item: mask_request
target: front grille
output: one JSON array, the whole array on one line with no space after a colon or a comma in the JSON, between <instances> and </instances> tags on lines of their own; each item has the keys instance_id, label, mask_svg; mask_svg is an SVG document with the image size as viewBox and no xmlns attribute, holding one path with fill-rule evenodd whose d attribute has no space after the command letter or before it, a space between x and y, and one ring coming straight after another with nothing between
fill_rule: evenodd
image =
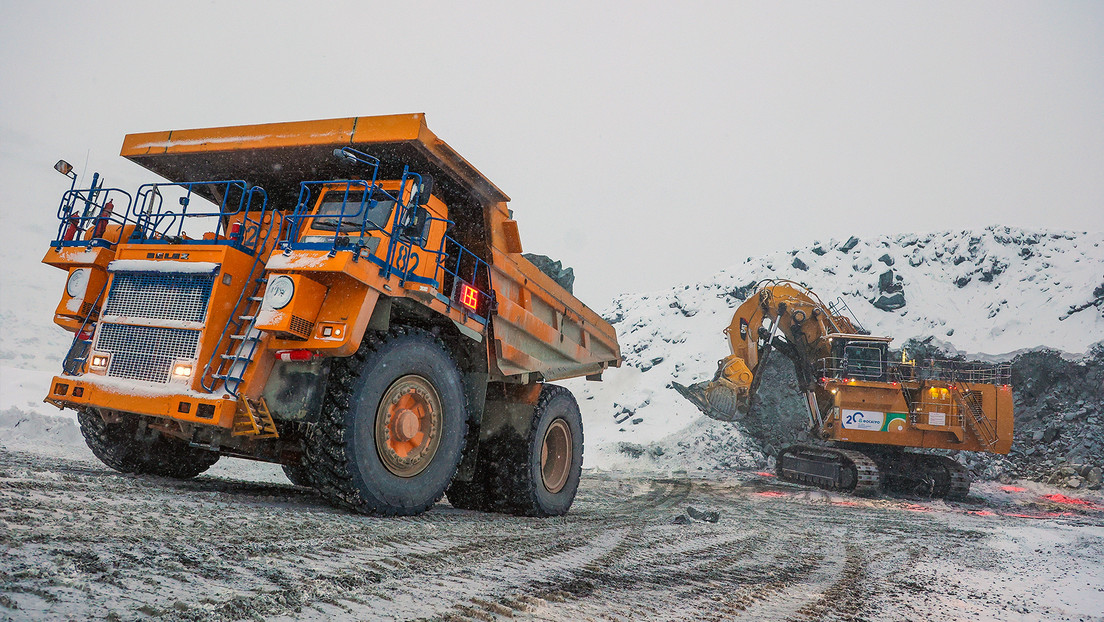
<instances>
[{"instance_id":1,"label":"front grille","mask_svg":"<svg viewBox=\"0 0 1104 622\"><path fill-rule=\"evenodd\" d=\"M97 335L96 351L111 354L107 374L111 377L166 383L170 380L171 368L175 361L196 359L201 330L194 330L104 323L100 326Z\"/></svg>"},{"instance_id":2,"label":"front grille","mask_svg":"<svg viewBox=\"0 0 1104 622\"><path fill-rule=\"evenodd\" d=\"M202 322L205 318L215 276L211 273L131 272L115 272L103 311L104 315L157 320Z\"/></svg>"}]
</instances>

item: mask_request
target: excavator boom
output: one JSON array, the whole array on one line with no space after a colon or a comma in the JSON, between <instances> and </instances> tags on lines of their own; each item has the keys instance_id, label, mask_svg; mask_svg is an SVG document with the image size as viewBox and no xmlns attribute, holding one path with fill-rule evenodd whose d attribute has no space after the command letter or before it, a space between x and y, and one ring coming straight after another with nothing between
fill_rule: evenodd
<instances>
[{"instance_id":1,"label":"excavator boom","mask_svg":"<svg viewBox=\"0 0 1104 622\"><path fill-rule=\"evenodd\" d=\"M675 382L673 387L709 417L723 421L736 421L747 415L761 376L757 372L774 350L782 350L795 364L802 390L812 381L812 362L829 356L830 347L828 334L854 334L861 331L856 322L836 309L846 308L841 302L831 306L824 304L817 295L802 285L791 281L767 280L757 284L755 293L737 308L729 325L724 331L730 343L731 355L719 361L717 371L711 380L688 386Z\"/></svg>"}]
</instances>

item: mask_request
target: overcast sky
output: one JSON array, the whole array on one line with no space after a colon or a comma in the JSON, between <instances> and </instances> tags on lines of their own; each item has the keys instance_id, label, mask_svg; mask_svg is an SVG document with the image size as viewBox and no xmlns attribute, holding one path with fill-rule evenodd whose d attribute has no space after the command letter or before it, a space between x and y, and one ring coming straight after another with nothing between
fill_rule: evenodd
<instances>
[{"instance_id":1,"label":"overcast sky","mask_svg":"<svg viewBox=\"0 0 1104 622\"><path fill-rule=\"evenodd\" d=\"M211 2L35 2L0 0L0 197L6 243L22 228L11 224L50 215L67 183L49 167L62 156L82 171L107 173L109 185L135 186L151 176L117 156L123 135L130 132L425 111L430 128L511 196L526 251L549 254L576 268L576 294L599 309L619 292L653 290L700 279L750 256L834 237L1006 225L1097 231L1104 229L1104 2L661 2L555 2L543 8L526 2L349 3Z\"/></svg>"}]
</instances>

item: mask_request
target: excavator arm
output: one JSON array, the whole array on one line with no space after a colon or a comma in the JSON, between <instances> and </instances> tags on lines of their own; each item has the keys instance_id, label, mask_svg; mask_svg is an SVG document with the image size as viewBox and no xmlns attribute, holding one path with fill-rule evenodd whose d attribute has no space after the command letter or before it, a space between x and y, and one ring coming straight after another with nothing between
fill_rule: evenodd
<instances>
[{"instance_id":1,"label":"excavator arm","mask_svg":"<svg viewBox=\"0 0 1104 622\"><path fill-rule=\"evenodd\" d=\"M809 289L795 282L782 280L766 280L757 284L755 293L737 308L728 327L724 330L731 347L731 354L718 362L718 367L713 379L688 386L673 382L673 387L708 416L723 421L741 420L749 411L760 381L762 367L775 350L793 361L800 389L808 396L811 421L816 424L819 416L814 390L816 385L815 362L830 355L829 334L854 334L860 331L849 317L836 313Z\"/></svg>"}]
</instances>

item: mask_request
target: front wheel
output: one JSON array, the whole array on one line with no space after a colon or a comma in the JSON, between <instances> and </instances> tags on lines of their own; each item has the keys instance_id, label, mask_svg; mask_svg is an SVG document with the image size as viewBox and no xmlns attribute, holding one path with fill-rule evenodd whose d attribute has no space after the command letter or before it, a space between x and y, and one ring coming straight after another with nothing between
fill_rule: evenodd
<instances>
[{"instance_id":1,"label":"front wheel","mask_svg":"<svg viewBox=\"0 0 1104 622\"><path fill-rule=\"evenodd\" d=\"M220 454L199 448L191 447L187 441L166 436L157 432L140 430L140 419L136 416L122 413L116 421L109 423L102 418L99 413L91 410L82 410L77 412L80 428L88 446L95 456L108 466L123 473L147 474L182 479L190 479L205 471L218 461Z\"/></svg>"},{"instance_id":2,"label":"front wheel","mask_svg":"<svg viewBox=\"0 0 1104 622\"><path fill-rule=\"evenodd\" d=\"M334 361L320 422L307 438L306 462L312 484L330 501L362 512L386 515L411 515L421 513L440 500L454 476L463 451L467 427L467 415L460 371L443 343L426 330L398 326L386 334L367 336L361 350L351 358Z\"/></svg>"}]
</instances>

